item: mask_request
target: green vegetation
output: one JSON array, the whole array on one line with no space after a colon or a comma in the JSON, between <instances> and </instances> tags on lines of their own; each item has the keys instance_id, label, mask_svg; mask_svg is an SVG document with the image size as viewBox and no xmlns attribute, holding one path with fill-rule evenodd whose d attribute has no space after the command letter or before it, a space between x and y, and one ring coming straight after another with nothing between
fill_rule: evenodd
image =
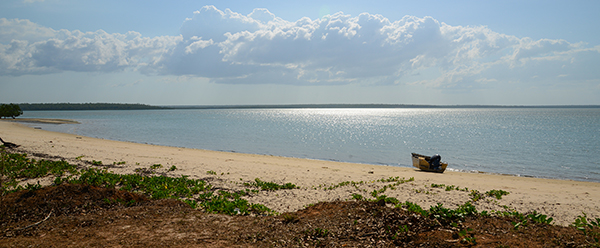
<instances>
[{"instance_id":1,"label":"green vegetation","mask_svg":"<svg viewBox=\"0 0 600 248\"><path fill-rule=\"evenodd\" d=\"M472 202L468 201L464 204L455 209L449 209L438 203L437 205L431 206L429 210L425 210L417 204L413 203L407 201L396 205L396 207L405 209L407 211L416 213L426 217L436 219L441 224L445 225L449 224L452 226L457 227L457 223L464 221L468 216L491 216L487 211L478 212ZM515 230L521 227L526 227L531 222L550 225L554 218L549 218L545 215L535 212L528 214L523 214L516 211L500 211L495 213L498 216L511 217L516 219L517 221L512 222ZM587 224L588 222L584 213L584 217L579 217L574 224L580 230L588 231L587 235L594 237L597 243L600 236L600 232L589 234L593 227L593 224ZM476 245L476 239L473 234L468 233L472 230L466 229L467 230L462 230L457 234L462 238L461 242L472 245ZM595 222L593 222L598 228L598 223L600 223L600 218L597 218Z\"/></svg>"},{"instance_id":2,"label":"green vegetation","mask_svg":"<svg viewBox=\"0 0 600 248\"><path fill-rule=\"evenodd\" d=\"M484 198L484 195L478 191L476 190L471 190L471 193L468 195L470 196L472 201L475 202L479 200Z\"/></svg>"},{"instance_id":3,"label":"green vegetation","mask_svg":"<svg viewBox=\"0 0 600 248\"><path fill-rule=\"evenodd\" d=\"M286 189L293 189L298 188L297 186L291 183L279 184L272 182L266 182L262 181L258 178L256 178L254 183L244 183L244 186L251 187L261 188L263 190L271 191L275 190Z\"/></svg>"},{"instance_id":4,"label":"green vegetation","mask_svg":"<svg viewBox=\"0 0 600 248\"><path fill-rule=\"evenodd\" d=\"M499 200L502 199L502 196L510 194L509 192L501 190L491 190L484 193L482 193L476 190L471 190L470 194L468 195L472 198L470 199L475 202L486 197L486 196L490 197L494 197Z\"/></svg>"},{"instance_id":5,"label":"green vegetation","mask_svg":"<svg viewBox=\"0 0 600 248\"><path fill-rule=\"evenodd\" d=\"M323 238L328 236L329 234L329 230L320 228L314 228L316 229L307 230L305 233L310 236L318 238Z\"/></svg>"},{"instance_id":6,"label":"green vegetation","mask_svg":"<svg viewBox=\"0 0 600 248\"><path fill-rule=\"evenodd\" d=\"M293 213L286 213L282 215L283 219L284 219L284 223L295 223L299 221L297 214Z\"/></svg>"},{"instance_id":7,"label":"green vegetation","mask_svg":"<svg viewBox=\"0 0 600 248\"><path fill-rule=\"evenodd\" d=\"M216 194L211 191L207 191L201 194L198 198L198 204L201 208L210 213L221 213L230 215L243 214L247 214L251 212L259 214L271 214L276 212L269 209L265 206L260 204L250 204L244 199L240 198L248 193L243 191L239 192L231 193L224 191L220 191Z\"/></svg>"},{"instance_id":8,"label":"green vegetation","mask_svg":"<svg viewBox=\"0 0 600 248\"><path fill-rule=\"evenodd\" d=\"M465 203L466 204L461 205L455 210L444 208L440 202L435 206L431 206L428 212L429 216L439 220L442 223L446 222L445 225L451 222L460 221L469 216L474 216L478 214L475 208L470 201Z\"/></svg>"},{"instance_id":9,"label":"green vegetation","mask_svg":"<svg viewBox=\"0 0 600 248\"><path fill-rule=\"evenodd\" d=\"M586 236L593 238L596 243L600 242L600 218L595 218L595 220L592 220L588 219L587 214L582 212L583 216L579 215L575 220L572 225L578 230L582 231Z\"/></svg>"},{"instance_id":10,"label":"green vegetation","mask_svg":"<svg viewBox=\"0 0 600 248\"><path fill-rule=\"evenodd\" d=\"M154 170L164 167L160 164L153 164L150 168L150 169Z\"/></svg>"},{"instance_id":11,"label":"green vegetation","mask_svg":"<svg viewBox=\"0 0 600 248\"><path fill-rule=\"evenodd\" d=\"M416 213L426 217L437 219L440 223L447 224L453 223L464 220L467 216L475 216L479 214L476 209L470 201L460 206L456 209L450 209L443 207L443 204L439 203L435 206L431 206L429 210L425 210L417 204L406 201L406 202L397 204L396 207L405 209L407 211Z\"/></svg>"},{"instance_id":12,"label":"green vegetation","mask_svg":"<svg viewBox=\"0 0 600 248\"><path fill-rule=\"evenodd\" d=\"M476 239L472 233L470 233L474 230L470 228L469 228L459 231L458 235L462 238L461 242L467 244L471 245L475 245L477 244Z\"/></svg>"},{"instance_id":13,"label":"green vegetation","mask_svg":"<svg viewBox=\"0 0 600 248\"><path fill-rule=\"evenodd\" d=\"M184 176L178 178L174 178L163 176L144 176L136 174L121 175L106 171L105 169L97 169L92 168L80 170L77 177L72 176L62 177L57 177L54 181L55 184L67 183L84 184L105 187L115 188L117 187L124 190L129 191L142 193L147 195L154 199L175 198L190 198L202 191L210 190L210 186L203 181L197 180L191 180Z\"/></svg>"},{"instance_id":14,"label":"green vegetation","mask_svg":"<svg viewBox=\"0 0 600 248\"><path fill-rule=\"evenodd\" d=\"M404 207L407 211L419 214L426 217L429 216L429 212L423 209L422 208L422 207L417 204L410 202L406 201L405 203L396 205L396 207Z\"/></svg>"},{"instance_id":15,"label":"green vegetation","mask_svg":"<svg viewBox=\"0 0 600 248\"><path fill-rule=\"evenodd\" d=\"M26 154L13 154L4 152L4 148L0 148L0 195L15 191L26 189L33 189L40 186L28 185L24 188L18 184L18 180L23 179L44 177L51 174L55 176L62 176L65 172L68 173L73 174L77 172L76 165L71 165L64 161L53 161L29 159Z\"/></svg>"},{"instance_id":16,"label":"green vegetation","mask_svg":"<svg viewBox=\"0 0 600 248\"><path fill-rule=\"evenodd\" d=\"M363 196L359 194L355 193L352 194L352 199L357 200L365 200Z\"/></svg>"},{"instance_id":17,"label":"green vegetation","mask_svg":"<svg viewBox=\"0 0 600 248\"><path fill-rule=\"evenodd\" d=\"M553 218L549 218L545 215L538 213L535 210L533 213L525 215L516 211L509 211L507 212L502 212L498 213L499 215L504 216L509 216L514 217L519 220L517 221L512 222L512 224L515 230L519 229L520 227L524 227L528 225L529 222L533 222L541 224L550 224L553 220Z\"/></svg>"},{"instance_id":18,"label":"green vegetation","mask_svg":"<svg viewBox=\"0 0 600 248\"><path fill-rule=\"evenodd\" d=\"M450 209L445 207L440 203L430 207L427 211L417 204L407 201L402 203L398 200L392 197L381 195L385 190L380 189L371 192L371 196L375 198L369 201L382 201L394 204L396 208L401 208L414 213L437 220L441 224L445 225L449 224L456 227L456 223L464 221L466 217L475 216L492 216L486 211L478 212L473 204L476 201L485 198L486 196L501 199L503 195L507 195L510 193L502 190L492 190L482 193L476 190L470 190L471 199L462 205L460 205L455 209ZM542 224L551 224L554 218L549 218L545 215L535 212L528 214L523 214L516 211L495 212L499 216L512 217L516 219L513 223L515 229L525 226L530 222ZM458 232L462 243L473 245L477 244L476 238L470 234L468 229ZM585 217L581 217L574 225L581 226L580 230L586 227L590 229L592 225L581 223L600 223L600 218L597 218L595 222L592 221L586 222ZM467 188L461 189L455 186L447 186L443 184L432 184L431 188L443 188L447 191L454 190L465 191L469 192ZM369 200L359 194L353 194L352 197L355 200ZM398 182L405 182L415 180L412 178L408 180L398 180Z\"/></svg>"},{"instance_id":19,"label":"green vegetation","mask_svg":"<svg viewBox=\"0 0 600 248\"><path fill-rule=\"evenodd\" d=\"M24 180L53 176L55 185L64 183L93 185L101 187L114 188L142 194L154 199L179 199L194 208L198 208L210 213L216 213L233 215L246 214L277 214L264 205L249 203L244 197L260 191L270 191L285 189L294 189L299 187L291 183L280 184L272 182L266 182L256 178L252 183L244 183L246 190L234 191L218 190L204 180L191 179L187 176L173 177L150 175L144 173L132 174L116 174L105 169L91 168L82 169L63 161L36 160L28 158L26 154L9 153L0 145L0 197L12 192L23 190L37 190L41 188L40 184L18 184ZM548 225L552 223L553 219L534 211L530 213L525 214L510 210L505 206L506 211L494 211L490 214L486 211L479 212L472 203L478 200L487 197L499 198L510 193L502 190L492 190L482 193L475 190L469 191L472 199L454 209L449 209L440 204L432 206L428 209L424 209L417 204L406 201L402 202L395 198L383 195L387 189L391 189L403 183L414 181L414 177L407 179L396 177L391 177L386 179L375 180L378 182L393 183L372 191L370 200L359 194L352 194L353 200L384 202L428 218L434 219L441 224L448 225L458 228L466 218L474 216L497 216L513 218L513 226L515 230L526 228L530 225ZM573 222L572 226L598 242L600 238L600 218L590 219L584 213ZM457 230L462 243L470 245L477 245L477 239L468 228ZM305 231L308 235L318 238L326 237L331 234L327 229L316 228ZM410 231L408 225L401 225L390 229L396 238ZM281 216L285 223L293 223L298 221L298 215L288 213ZM339 187L350 185L358 185L365 182L344 182L324 189L329 190ZM430 187L466 191L454 186L432 184ZM149 168L152 170L164 167L159 164L154 164ZM93 161L91 164L102 165L101 161ZM131 205L135 202L121 202L125 205ZM125 164L125 162L116 162L112 164ZM170 171L175 170L176 166L171 166ZM209 174L218 174L212 170ZM355 219L353 224L359 223ZM109 198L105 201L114 201Z\"/></svg>"},{"instance_id":20,"label":"green vegetation","mask_svg":"<svg viewBox=\"0 0 600 248\"><path fill-rule=\"evenodd\" d=\"M19 105L10 103L12 104L0 104L0 118L6 118L10 117L14 119L14 118L23 114L23 112L19 106Z\"/></svg>"},{"instance_id":21,"label":"green vegetation","mask_svg":"<svg viewBox=\"0 0 600 248\"><path fill-rule=\"evenodd\" d=\"M491 190L484 193L488 196L493 196L497 199L502 199L502 196L510 194L509 193L509 192L501 190Z\"/></svg>"},{"instance_id":22,"label":"green vegetation","mask_svg":"<svg viewBox=\"0 0 600 248\"><path fill-rule=\"evenodd\" d=\"M458 186L452 185L447 186L444 184L431 184L431 187L434 188L445 188L445 191L453 191L451 190L463 191L468 192L470 190L467 188L460 189Z\"/></svg>"},{"instance_id":23,"label":"green vegetation","mask_svg":"<svg viewBox=\"0 0 600 248\"><path fill-rule=\"evenodd\" d=\"M105 169L90 168L78 170L75 165L71 165L64 161L54 161L29 159L26 154L10 154L0 147L0 195L22 190L35 190L42 187L38 184L23 186L19 185L20 179L32 179L45 177L49 175L55 176L54 183L56 185L64 183L81 184L113 188L144 194L153 199L162 199L171 198L181 200L194 208L201 208L209 213L236 214L273 214L276 213L262 204L251 204L241 197L250 194L251 190L237 192L217 191L206 181L190 179L186 176L177 177L158 176L142 174L129 174L123 175L110 172ZM274 190L282 188L290 188L292 184L285 184L277 187L269 186L264 190ZM152 170L163 167L159 164L151 165ZM94 165L102 165L101 161L93 161ZM262 181L256 179L257 183Z\"/></svg>"},{"instance_id":24,"label":"green vegetation","mask_svg":"<svg viewBox=\"0 0 600 248\"><path fill-rule=\"evenodd\" d=\"M384 186L377 194L385 192L388 188L393 190L395 186L408 182L410 182L414 181L414 177L412 177L408 179L401 178L398 176L394 177L390 177L386 179L379 179L373 182L394 182L393 184ZM333 190L338 188L341 187L350 185L358 189L359 186L368 183L368 182L361 181L357 182L351 181L346 181L324 188L324 190ZM320 185L312 188L315 189L325 187L322 185Z\"/></svg>"}]
</instances>

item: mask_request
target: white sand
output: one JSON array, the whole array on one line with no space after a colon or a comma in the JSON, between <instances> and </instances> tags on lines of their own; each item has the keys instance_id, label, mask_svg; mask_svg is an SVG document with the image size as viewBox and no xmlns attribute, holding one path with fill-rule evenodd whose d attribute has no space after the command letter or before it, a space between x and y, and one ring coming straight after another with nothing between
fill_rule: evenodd
<instances>
[{"instance_id":1,"label":"white sand","mask_svg":"<svg viewBox=\"0 0 600 248\"><path fill-rule=\"evenodd\" d=\"M81 160L102 161L105 165L124 161L126 163L110 170L119 173L133 173L136 168L148 168L154 164L164 165L158 172L164 172L173 165L177 167L176 171L166 173L173 176L188 175L192 178L205 179L215 186L230 189L243 189L242 182L253 182L255 178L270 182L296 184L301 189L262 192L248 199L253 203L261 203L278 212L295 211L315 202L351 199L354 192L369 198L371 192L391 183L379 182L375 180L396 177L408 179L414 176L414 181L402 184L392 189L387 189L383 194L394 197L403 202L408 201L419 204L424 208L440 203L447 207L453 208L470 200L469 192L453 190L447 192L442 188L431 188L432 184L454 185L462 189L477 190L482 193L491 190L503 190L511 193L500 200L491 197L487 197L474 203L478 210L499 211L505 210L502 205L523 213L534 210L553 218L555 224L570 225L583 211L590 217L600 217L600 183L519 177L513 176L454 172L448 171L442 174L422 172L412 168L407 168L337 162L224 152L161 146L97 139L30 128L17 123L3 120L0 124L0 137L6 141L21 145L20 149L30 154L39 153L62 157L73 163ZM323 189L347 181L366 182L356 187L349 185L330 190ZM405 157L410 164L410 153ZM207 171L217 172L214 176Z\"/></svg>"}]
</instances>

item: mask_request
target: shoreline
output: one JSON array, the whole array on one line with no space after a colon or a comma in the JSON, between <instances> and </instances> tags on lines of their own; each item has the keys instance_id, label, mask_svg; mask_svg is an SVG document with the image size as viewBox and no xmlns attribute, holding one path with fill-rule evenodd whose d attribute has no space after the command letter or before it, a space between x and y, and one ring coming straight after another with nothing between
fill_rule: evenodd
<instances>
[{"instance_id":1,"label":"shoreline","mask_svg":"<svg viewBox=\"0 0 600 248\"><path fill-rule=\"evenodd\" d=\"M396 198L402 202L408 201L421 205L424 209L441 202L446 207L454 208L469 201L469 192L453 190L447 191L442 188L434 188L431 184L440 184L484 192L492 190L504 190L510 193L501 199L489 198L475 202L478 211L506 211L504 206L523 213L536 211L554 219L553 224L570 225L578 215L585 213L590 217L600 217L600 183L593 182L523 177L508 175L447 171L441 174L423 172L413 168L351 163L216 151L154 145L99 139L76 135L35 129L13 121L0 121L0 136L6 141L21 145L20 149L30 155L36 153L65 158L68 162L73 163L84 161L100 161L115 173L135 173L135 168L148 168L155 164L161 164L165 169L175 165L178 169L168 175L175 176L188 175L192 178L207 180L215 186L235 190L240 189L243 182L251 182L258 178L262 180L280 183L292 183L298 185L299 189L270 192L263 192L247 200L262 204L280 213L298 210L321 201L348 200L356 193L370 197L369 193L386 185L378 180L396 177L407 179L414 178L412 182L405 183L385 192L387 196ZM332 190L323 189L344 182L366 182L357 187L349 186L338 187Z\"/></svg>"},{"instance_id":2,"label":"shoreline","mask_svg":"<svg viewBox=\"0 0 600 248\"><path fill-rule=\"evenodd\" d=\"M14 122L30 123L43 124L79 124L81 123L73 120L63 119L39 118L16 118L14 119L1 119L4 120Z\"/></svg>"},{"instance_id":3,"label":"shoreline","mask_svg":"<svg viewBox=\"0 0 600 248\"><path fill-rule=\"evenodd\" d=\"M586 180L583 178L580 180L569 178L545 177L538 177L533 175L523 174L518 174L500 173L472 170L464 170L449 168L445 171L449 171L461 173L482 174L521 177L530 178L549 179L573 181L592 182L597 182L592 180ZM79 122L74 120L68 119L40 118L17 118L15 119L0 119L3 120L20 123L39 124L48 124L52 125L69 124L82 124ZM319 161L334 162L360 164L378 166L383 166L414 169L414 167L409 165L407 166L397 166L385 164L379 164L361 163L337 160L333 159L321 159L302 157L291 157L269 154L247 153L262 156L277 156L291 158L303 159ZM112 140L122 142L140 144L160 146L166 147L183 148L231 153L245 153L232 150L209 150L198 148L194 148L179 146L174 146L140 142L124 140ZM28 127L38 129L42 129L41 127L27 126ZM98 139L108 140L110 139L99 138ZM78 134L66 133L67 134L77 135ZM57 131L49 131L53 133ZM62 131L57 133L63 133Z\"/></svg>"}]
</instances>

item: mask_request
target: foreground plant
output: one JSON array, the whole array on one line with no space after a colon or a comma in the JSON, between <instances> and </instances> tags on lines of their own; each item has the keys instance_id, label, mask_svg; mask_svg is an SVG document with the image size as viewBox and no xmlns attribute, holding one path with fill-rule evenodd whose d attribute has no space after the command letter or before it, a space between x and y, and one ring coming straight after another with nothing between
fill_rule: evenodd
<instances>
[{"instance_id":1,"label":"foreground plant","mask_svg":"<svg viewBox=\"0 0 600 248\"><path fill-rule=\"evenodd\" d=\"M26 187L20 186L18 180L25 179L32 179L45 177L49 175L60 176L64 175L66 173L73 174L77 174L77 166L69 164L64 161L37 160L28 158L26 154L10 153L6 152L4 148L0 148L0 195L25 189L34 189L42 186L28 184Z\"/></svg>"},{"instance_id":2,"label":"foreground plant","mask_svg":"<svg viewBox=\"0 0 600 248\"><path fill-rule=\"evenodd\" d=\"M590 219L588 218L586 213L583 213L583 216L579 215L572 224L576 229L581 231L587 236L593 238L596 243L600 242L600 218Z\"/></svg>"},{"instance_id":3,"label":"foreground plant","mask_svg":"<svg viewBox=\"0 0 600 248\"><path fill-rule=\"evenodd\" d=\"M189 179L188 176L182 176L177 178L160 175L161 176L151 176L135 174L117 174L104 170L91 168L82 170L78 177L57 177L54 182L56 184L64 183L87 184L96 186L116 188L120 189L144 194L149 196L153 199L164 199L169 198L180 199L192 207L199 207L208 212L213 213L219 213L232 215L239 214L274 214L272 210L263 205L257 204L250 204L247 200L240 198L248 193L244 191L232 193L220 190L215 192L210 184L202 180Z\"/></svg>"},{"instance_id":4,"label":"foreground plant","mask_svg":"<svg viewBox=\"0 0 600 248\"><path fill-rule=\"evenodd\" d=\"M210 213L237 214L273 214L276 213L262 204L252 204L241 198L249 193L245 191L237 192L215 191L211 185L205 181L190 179L186 176L174 177L149 175L148 173L134 174L116 174L103 169L90 168L78 170L76 165L71 165L64 161L54 161L29 159L26 154L9 153L0 148L0 195L22 190L36 190L42 187L38 184L28 184L24 187L18 184L21 179L32 179L45 177L49 175L55 176L54 184L58 185L63 183L82 184L119 189L144 194L154 199L162 199L171 198L181 200L195 208L199 207ZM156 169L162 167L157 164L151 169ZM261 182L258 178L257 182Z\"/></svg>"},{"instance_id":5,"label":"foreground plant","mask_svg":"<svg viewBox=\"0 0 600 248\"><path fill-rule=\"evenodd\" d=\"M244 183L244 186L250 187L254 187L259 188L263 190L271 191L283 189L293 189L298 188L297 186L291 183L279 184L272 182L265 182L261 180L257 178L256 177L255 182L249 183Z\"/></svg>"}]
</instances>

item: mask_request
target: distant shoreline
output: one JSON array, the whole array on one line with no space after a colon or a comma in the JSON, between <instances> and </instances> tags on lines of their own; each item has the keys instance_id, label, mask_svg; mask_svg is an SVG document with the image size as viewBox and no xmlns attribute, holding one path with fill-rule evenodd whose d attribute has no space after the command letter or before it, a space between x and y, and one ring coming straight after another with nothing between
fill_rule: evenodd
<instances>
[{"instance_id":1,"label":"distant shoreline","mask_svg":"<svg viewBox=\"0 0 600 248\"><path fill-rule=\"evenodd\" d=\"M351 108L435 108L439 109L448 108L505 108L511 109L518 108L600 108L600 105L436 105L414 104L266 104L262 105L258 104L248 105L161 105L163 106L140 104L114 103L21 103L18 104L23 111L76 111L99 110L149 110L172 109L287 109L326 108L338 108L342 109Z\"/></svg>"},{"instance_id":2,"label":"distant shoreline","mask_svg":"<svg viewBox=\"0 0 600 248\"><path fill-rule=\"evenodd\" d=\"M600 105L524 105L423 105L401 104L288 104L286 105L180 105L162 106L168 109L273 109L282 108L286 109L297 108L600 108Z\"/></svg>"},{"instance_id":3,"label":"distant shoreline","mask_svg":"<svg viewBox=\"0 0 600 248\"><path fill-rule=\"evenodd\" d=\"M57 111L68 110L72 111L99 110L135 110L158 109L164 109L167 107L154 106L142 104L111 103L21 103L18 104L22 111Z\"/></svg>"}]
</instances>

